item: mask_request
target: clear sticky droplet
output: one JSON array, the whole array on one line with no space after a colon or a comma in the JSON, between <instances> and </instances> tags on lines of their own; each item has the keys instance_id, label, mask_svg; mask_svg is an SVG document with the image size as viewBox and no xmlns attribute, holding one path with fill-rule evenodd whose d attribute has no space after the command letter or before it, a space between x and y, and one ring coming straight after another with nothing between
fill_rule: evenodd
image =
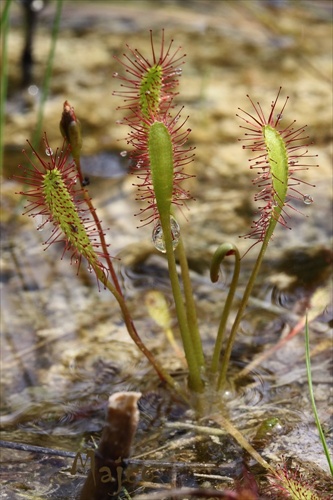
<instances>
[{"instance_id":1,"label":"clear sticky droplet","mask_svg":"<svg viewBox=\"0 0 333 500\"><path fill-rule=\"evenodd\" d=\"M176 199L181 200L188 200L190 196L189 192L184 191L180 191L179 189L179 191L175 193L175 195Z\"/></svg>"},{"instance_id":2,"label":"clear sticky droplet","mask_svg":"<svg viewBox=\"0 0 333 500\"><path fill-rule=\"evenodd\" d=\"M120 153L121 158L122 157L126 157L127 155L127 151L123 151L121 152Z\"/></svg>"},{"instance_id":3,"label":"clear sticky droplet","mask_svg":"<svg viewBox=\"0 0 333 500\"><path fill-rule=\"evenodd\" d=\"M303 200L304 204L308 205L312 204L314 200L313 197L307 194L306 194L303 196Z\"/></svg>"},{"instance_id":4,"label":"clear sticky droplet","mask_svg":"<svg viewBox=\"0 0 333 500\"><path fill-rule=\"evenodd\" d=\"M178 68L176 68L174 72L176 74L174 75L181 76L182 74L182 68L180 67Z\"/></svg>"},{"instance_id":5,"label":"clear sticky droplet","mask_svg":"<svg viewBox=\"0 0 333 500\"><path fill-rule=\"evenodd\" d=\"M36 225L36 229L39 231L43 231L48 221L48 217L44 215L38 214L34 217L34 221Z\"/></svg>"},{"instance_id":6,"label":"clear sticky droplet","mask_svg":"<svg viewBox=\"0 0 333 500\"><path fill-rule=\"evenodd\" d=\"M152 241L156 249L163 253L166 253L165 242L162 227L160 221L158 221L155 226L152 233ZM170 219L172 238L173 250L175 250L178 244L180 236L180 228L178 223L174 217L170 215Z\"/></svg>"},{"instance_id":7,"label":"clear sticky droplet","mask_svg":"<svg viewBox=\"0 0 333 500\"><path fill-rule=\"evenodd\" d=\"M47 156L51 156L53 155L53 151L51 147L47 147L45 151L45 153Z\"/></svg>"},{"instance_id":8,"label":"clear sticky droplet","mask_svg":"<svg viewBox=\"0 0 333 500\"><path fill-rule=\"evenodd\" d=\"M118 72L114 72L113 75L113 77L118 77Z\"/></svg>"},{"instance_id":9,"label":"clear sticky droplet","mask_svg":"<svg viewBox=\"0 0 333 500\"><path fill-rule=\"evenodd\" d=\"M278 114L277 115L277 119L278 121L282 119L283 115L280 113Z\"/></svg>"}]
</instances>

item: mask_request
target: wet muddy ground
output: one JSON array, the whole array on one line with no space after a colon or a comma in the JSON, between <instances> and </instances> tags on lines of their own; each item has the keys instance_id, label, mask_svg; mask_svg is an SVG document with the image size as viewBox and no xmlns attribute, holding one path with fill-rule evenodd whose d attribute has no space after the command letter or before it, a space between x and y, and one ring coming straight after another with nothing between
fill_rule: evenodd
<instances>
[{"instance_id":1,"label":"wet muddy ground","mask_svg":"<svg viewBox=\"0 0 333 500\"><path fill-rule=\"evenodd\" d=\"M218 286L209 282L209 261L219 243L233 240L244 254L250 243L238 236L247 233L256 209L247 152L242 150L237 108L249 110L248 94L266 110L282 85L282 99L291 96L285 112L286 123L296 119L299 126L306 124L311 146L310 169L301 176L316 187L301 187L315 199L311 205L299 203L291 214L292 232L280 226L269 249L235 346L230 371L231 384L221 400L207 394L199 421L192 410L160 383L155 373L130 340L115 301L106 290L98 291L95 278L82 265L78 276L67 255L61 260L62 247L54 245L44 253L42 245L49 233L36 230L36 222L22 215L24 203L15 192L21 189L19 183L9 178L25 160L21 152L36 128L40 91L48 55L55 3L50 1L40 14L34 46L33 88L21 85L20 59L23 43L22 11L13 3L8 43L9 81L6 111L4 173L2 183L2 284L2 440L45 447L44 451L1 448L4 498L78 498L87 470L71 471L75 453L91 451L100 438L106 401L112 392L141 391L139 427L133 445L132 458L124 484L130 497L123 492L119 498L151 498L163 488L199 487L218 490L235 489L235 480L244 474L244 464L257 480L260 498L286 498L285 493L267 491L267 477L228 433L214 435L183 425L187 424L223 429L219 414L231 421L272 465L286 461L291 470L298 464L323 499L332 495L327 463L320 444L309 400L304 355L304 330L301 326L306 304L310 304L310 337L315 398L326 437L332 451L332 314L330 277L332 258L332 18L331 2L197 1L180 2L107 1L103 2L64 1L50 90L42 125L54 150L62 144L58 126L64 100L69 99L83 125L83 167L90 178L89 191L105 228L112 255L121 259L115 263L139 333L167 369L184 385L186 374L182 360L175 355L162 330L149 315L148 298L151 291L163 293L175 318L165 259L152 248L150 226L137 229L134 177L128 175L129 159L119 154L126 149L126 126L119 126L121 99L111 94L120 87L112 73L122 71L113 55L121 56L127 44L150 57L149 29L153 29L157 47L162 28L186 54L177 102L185 107L182 116L189 116L190 144L196 147L190 188L195 200L179 220L191 267L200 326L207 356L211 351L232 268L227 262ZM238 373L299 326L299 333L248 370L241 379ZM255 247L243 259L239 297L257 253ZM276 424L259 438L258 429L271 418ZM178 341L177 325L174 318L172 325ZM60 455L52 455L50 450L60 450Z\"/></svg>"}]
</instances>

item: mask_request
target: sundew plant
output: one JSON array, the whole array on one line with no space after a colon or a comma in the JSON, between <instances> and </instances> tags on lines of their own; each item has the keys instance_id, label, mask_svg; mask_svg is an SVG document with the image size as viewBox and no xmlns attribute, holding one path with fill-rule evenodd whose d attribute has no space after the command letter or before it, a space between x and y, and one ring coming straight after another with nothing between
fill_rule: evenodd
<instances>
[{"instance_id":1,"label":"sundew plant","mask_svg":"<svg viewBox=\"0 0 333 500\"><path fill-rule=\"evenodd\" d=\"M203 393L207 387L218 391L224 388L228 375L228 367L233 345L258 272L277 225L282 225L286 230L292 228L293 199L301 200L308 205L314 200L302 189L308 185L301 178L302 171L310 169L308 148L304 145L308 140L304 127L297 127L295 121L286 122L288 96L279 104L281 87L266 112L263 105L249 98L249 109L239 109L237 114L243 134L240 140L243 148L251 152L250 167L255 173L253 183L256 189L255 200L258 204L257 217L244 237L253 240L252 246L260 249L233 323L229 318L241 268L241 256L235 244L227 242L218 246L212 260L210 272L212 281L217 282L221 263L227 256L234 259L233 276L217 330L214 352L204 352L198 325L196 309L181 227L186 221L187 205L194 202L186 184L192 174L188 172L188 164L194 160L193 147L188 144L190 129L183 107L177 107L174 99L180 100L177 90L184 63L184 56L179 48L174 48L173 41L167 43L163 31L160 47L157 51L150 33L152 54L150 58L129 47L121 58L117 58L120 72L114 73L115 82L121 82L114 94L123 98L124 104L118 108L119 123L127 127L126 148L130 154L137 193L136 198L142 203L137 213L138 226L151 225L152 246L166 256L178 324L188 368L188 392ZM45 244L47 248L54 242L64 241L63 253L71 252L71 262L80 267L85 260L90 271L96 275L98 286L108 289L117 300L130 336L155 369L159 377L178 392L185 393L143 342L133 320L121 287L97 212L90 197L80 163L82 140L80 123L71 104L65 101L59 127L64 141L60 149L52 148L44 134L45 158L32 148L32 159L27 155L29 166L23 167L24 173L20 178L28 187L20 192L28 201L24 212L33 217L43 215L43 224L53 224L53 231Z\"/></svg>"},{"instance_id":2,"label":"sundew plant","mask_svg":"<svg viewBox=\"0 0 333 500\"><path fill-rule=\"evenodd\" d=\"M308 206L314 201L305 188L313 185L301 180L302 172L315 166L308 151L306 129L287 119L288 96L281 100L282 88L278 89L268 108L248 96L249 108L235 110L241 129L240 146L250 153L249 166L253 173L253 184L256 191L257 215L244 237L250 240L248 250L257 251L257 257L233 320L230 316L241 270L242 257L234 242L219 243L218 230L216 234L217 247L211 261L210 276L213 283L218 280L221 262L230 256L234 263L231 282L216 331L215 345L211 352L204 352L181 226L187 223L186 214L188 206L195 202L186 182L193 176L188 167L194 160L194 147L189 145L190 129L184 107L176 105L181 100L177 90L183 69L185 54L171 42L166 42L163 30L160 47L156 49L150 32L151 53L149 57L128 46L122 57L116 57L120 69L114 74L115 95L123 99L123 104L116 110L119 116L117 123L127 129L124 146L131 159L131 168L139 207L136 214L138 230L143 226L151 226L151 245L166 257L179 331L187 364L187 384L185 388L176 381L142 340L134 321L111 256L105 233L87 187L88 183L81 170L81 152L84 142L79 121L73 107L68 101L64 102L60 123L63 144L57 148L49 144L46 133L43 137L45 156L37 152L30 142L31 154L25 153L26 165L21 167L23 173L18 179L26 186L18 193L27 199L24 213L41 221L39 228L49 225L53 228L45 244L45 250L54 243L63 242L62 256L69 251L72 263L78 267L86 264L90 272L95 274L98 287L109 290L118 303L129 335L157 373L158 377L186 400L200 405L201 397L218 395L218 400L223 403L223 390L228 379L228 369L233 346L266 251L271 244L276 227L280 224L286 231L292 228L293 200L299 200ZM224 428L259 463L270 472L271 482L292 498L318 498L308 485L282 468L274 470L227 419L219 415ZM172 334L169 339L174 342Z\"/></svg>"}]
</instances>

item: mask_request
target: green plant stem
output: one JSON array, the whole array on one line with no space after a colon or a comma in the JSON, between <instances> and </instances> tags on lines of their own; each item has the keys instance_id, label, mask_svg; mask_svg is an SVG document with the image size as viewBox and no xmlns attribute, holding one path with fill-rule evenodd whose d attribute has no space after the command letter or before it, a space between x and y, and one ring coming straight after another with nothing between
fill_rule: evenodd
<instances>
[{"instance_id":1,"label":"green plant stem","mask_svg":"<svg viewBox=\"0 0 333 500\"><path fill-rule=\"evenodd\" d=\"M306 363L308 383L310 398L313 412L316 424L324 451L329 467L332 477L333 475L333 466L324 434L322 429L317 410L314 396L312 378L311 370L310 351L309 331L308 324L308 317L306 313L305 332L305 345Z\"/></svg>"},{"instance_id":2,"label":"green plant stem","mask_svg":"<svg viewBox=\"0 0 333 500\"><path fill-rule=\"evenodd\" d=\"M185 250L182 238L180 236L179 242L177 248L177 254L179 261L185 297L186 305L186 310L188 323L190 330L195 354L198 362L200 366L204 366L205 362L199 330L198 326L196 310L193 293L192 286L189 274L188 262L186 256Z\"/></svg>"},{"instance_id":3,"label":"green plant stem","mask_svg":"<svg viewBox=\"0 0 333 500\"><path fill-rule=\"evenodd\" d=\"M221 350L226 326L229 315L236 290L238 282L240 270L240 257L238 249L234 245L230 245L230 250L235 256L235 263L232 280L229 289L226 301L223 310L219 325L216 341L215 343L211 366L211 372L216 373L218 369ZM228 254L223 250L224 244L220 248L222 248L222 253L221 258ZM218 253L219 249L215 252Z\"/></svg>"},{"instance_id":4,"label":"green plant stem","mask_svg":"<svg viewBox=\"0 0 333 500\"><path fill-rule=\"evenodd\" d=\"M171 203L173 192L174 164L174 149L170 132L164 123L160 121L155 121L150 125L148 135L148 149L152 183L164 239L166 255L168 262L169 273L179 326L181 334L186 358L189 370L189 387L196 392L203 392L203 384L200 374L200 365L194 348L194 344L192 340L190 328L177 273L170 219L171 213Z\"/></svg>"},{"instance_id":5,"label":"green plant stem","mask_svg":"<svg viewBox=\"0 0 333 500\"><path fill-rule=\"evenodd\" d=\"M163 232L168 263L169 274L176 310L179 326L189 370L189 387L196 392L202 392L204 388L200 372L200 368L197 357L195 354L185 308L182 295L177 272L175 257L173 249L170 221L170 213L165 213L160 215L160 219Z\"/></svg>"},{"instance_id":6,"label":"green plant stem","mask_svg":"<svg viewBox=\"0 0 333 500\"><path fill-rule=\"evenodd\" d=\"M272 220L270 227L267 231L254 267L251 274L243 295L239 308L230 333L222 361L221 369L217 385L217 390L221 390L226 382L226 377L232 349L238 329L240 323L249 299L251 293L265 253L272 233L276 224L277 220Z\"/></svg>"},{"instance_id":7,"label":"green plant stem","mask_svg":"<svg viewBox=\"0 0 333 500\"><path fill-rule=\"evenodd\" d=\"M6 106L6 100L8 81L8 55L7 48L9 25L9 13L11 2L11 0L7 0L5 4L1 18L2 47L2 63L0 85L0 172L2 172L3 163L4 155L4 126Z\"/></svg>"},{"instance_id":8,"label":"green plant stem","mask_svg":"<svg viewBox=\"0 0 333 500\"><path fill-rule=\"evenodd\" d=\"M41 134L43 118L45 106L46 101L48 96L53 67L54 58L60 23L61 14L62 10L63 0L57 0L56 4L57 6L56 13L52 27L51 42L50 50L48 55L47 64L43 81L42 85L41 96L38 112L37 123L32 139L32 146L36 149Z\"/></svg>"}]
</instances>

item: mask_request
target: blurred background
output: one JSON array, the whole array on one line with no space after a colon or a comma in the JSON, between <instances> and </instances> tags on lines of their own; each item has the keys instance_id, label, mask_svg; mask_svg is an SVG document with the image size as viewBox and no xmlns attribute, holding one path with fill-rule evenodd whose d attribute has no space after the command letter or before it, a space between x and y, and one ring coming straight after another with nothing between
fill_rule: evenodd
<instances>
[{"instance_id":1,"label":"blurred background","mask_svg":"<svg viewBox=\"0 0 333 500\"><path fill-rule=\"evenodd\" d=\"M317 315L312 341L323 346L318 358L318 398L324 422L328 422L332 412L327 405L332 311L329 306L331 291L328 282L332 259L332 1L252 0L169 0L41 1L1 1L2 16L10 4L7 38L7 68L2 51L2 64L8 81L3 103L3 163L1 224L2 234L2 266L3 404L5 439L76 451L81 446L92 446L91 436L99 437L103 419L103 404L111 391L127 389L145 392L160 390L154 374L129 341L114 300L104 291L98 292L95 281L82 264L78 276L68 254L61 260L62 247L54 246L44 253L42 244L50 233L37 231L35 221L22 214L25 201L15 193L23 188L11 176L19 173L18 164L28 165L21 149L27 148L26 139L32 140L43 153L41 135L45 130L53 151L62 146L59 123L65 99L73 105L83 129L83 168L90 181L89 190L107 233L111 255L122 259L116 264L139 331L172 372L181 368L143 304L144 293L156 289L164 293L173 315L173 307L163 258L153 252L150 226L137 229L138 221L133 215L139 211L128 158L119 154L126 149L126 126L117 124L122 118L121 99L112 95L121 85L112 73L124 71L114 56L121 57L128 45L150 58L149 30L153 30L155 46L158 52L162 32L186 53L177 101L192 130L188 144L196 147L195 158L188 170L196 176L188 185L195 199L179 219L193 274L200 321L207 349L212 345L220 310L220 305L231 271L227 262L219 289L213 288L208 279L209 260L219 243L234 240L244 254L250 243L238 236L247 233L255 214L253 175L248 168L249 153L242 150L240 122L236 117L239 108L252 112L247 93L268 114L279 89L281 106L290 97L283 119L286 126L295 119L300 127L306 124L310 154L319 156L307 159L311 168L298 176L311 184L299 189L315 198L311 206L296 201L290 224L293 231L278 227L255 292L260 304L251 310L243 324L242 338L235 354L244 364L267 343L278 341L286 324L295 325L303 312L302 303L311 296ZM285 399L284 411L290 403L290 394L299 398L296 431L280 445L292 456L304 457L300 436L309 431L306 456L315 463L322 454L308 425L312 412L303 408L306 378L295 369L304 366L302 337L263 370L272 370L285 391L268 395L266 384L245 391L245 407ZM24 484L32 470L36 489L48 498L59 483L58 465L47 463L43 479L38 474L40 462L34 457L18 456L16 476ZM90 404L90 413L77 421L69 418L83 402ZM243 260L243 281L254 261L258 249L253 249ZM248 423L235 403L230 413L236 412L238 427L247 428ZM71 477L58 498L72 498L74 481ZM8 492L18 495L8 470ZM269 386L266 371L259 374ZM5 470L12 456L4 456ZM279 377L294 371L288 380ZM55 56L50 66L52 46Z\"/></svg>"}]
</instances>

